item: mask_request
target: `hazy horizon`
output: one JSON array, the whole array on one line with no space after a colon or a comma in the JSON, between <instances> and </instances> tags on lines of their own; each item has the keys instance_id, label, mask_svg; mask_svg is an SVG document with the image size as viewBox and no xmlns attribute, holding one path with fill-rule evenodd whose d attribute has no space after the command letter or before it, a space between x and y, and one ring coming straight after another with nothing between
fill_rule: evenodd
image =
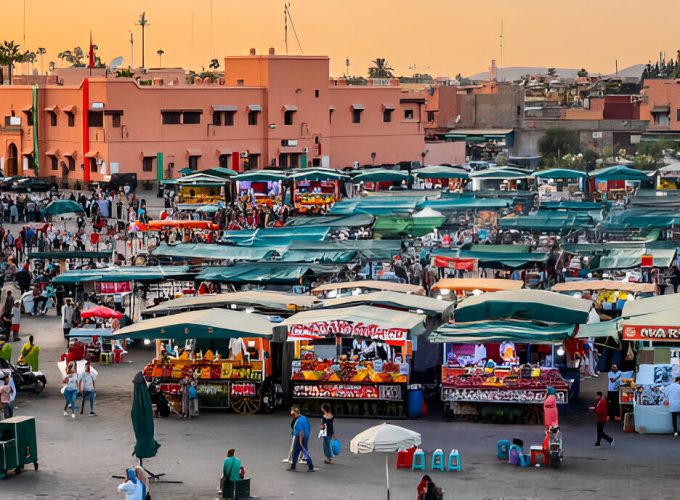
<instances>
[{"instance_id":1,"label":"hazy horizon","mask_svg":"<svg viewBox=\"0 0 680 500\"><path fill-rule=\"evenodd\" d=\"M371 59L385 57L398 75L409 75L415 72L441 76L468 75L485 71L494 57L501 66L500 29L503 20L503 67L522 66L585 68L594 73L613 73L617 59L619 69L657 59L661 50L673 58L680 43L675 38L675 20L680 13L680 3L675 0L650 0L644 4L615 0L574 0L555 8L540 0L487 0L476 4L454 0L431 0L426 4L397 0L344 0L338 3L327 0L292 0L291 10L294 26L305 54L330 56L332 75L345 73L345 57L350 59L350 75L365 75ZM51 60L62 66L57 53L80 45L86 53L91 29L102 61L108 64L115 56L123 56L127 67L130 60L130 29L134 34L134 66L141 64L141 28L135 24L141 11L145 11L150 22L146 32L146 67L158 67L158 48L164 49L163 67L207 68L212 58L217 58L222 66L224 56L246 54L252 46L262 55L271 45L278 54L285 54L283 1L259 0L235 3L224 0L100 0L96 2L81 0L26 0L26 43L23 42L23 1L17 0L3 5L4 14L0 26L3 40L13 40L31 51L45 46L44 69ZM639 32L650 29L638 12L651 5L650 14L664 13L655 17L653 34ZM300 53L290 22L288 43L290 55ZM211 4L213 13L212 36L210 26Z\"/></svg>"}]
</instances>

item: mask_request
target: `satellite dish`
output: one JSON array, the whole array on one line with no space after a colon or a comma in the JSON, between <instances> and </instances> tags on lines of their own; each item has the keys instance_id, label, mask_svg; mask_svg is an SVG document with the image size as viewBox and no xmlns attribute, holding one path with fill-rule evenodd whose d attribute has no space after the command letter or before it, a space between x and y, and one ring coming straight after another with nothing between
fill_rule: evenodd
<instances>
[{"instance_id":1,"label":"satellite dish","mask_svg":"<svg viewBox=\"0 0 680 500\"><path fill-rule=\"evenodd\" d=\"M120 56L115 58L110 62L109 67L110 71L114 71L119 67L120 67L124 60L122 56Z\"/></svg>"}]
</instances>

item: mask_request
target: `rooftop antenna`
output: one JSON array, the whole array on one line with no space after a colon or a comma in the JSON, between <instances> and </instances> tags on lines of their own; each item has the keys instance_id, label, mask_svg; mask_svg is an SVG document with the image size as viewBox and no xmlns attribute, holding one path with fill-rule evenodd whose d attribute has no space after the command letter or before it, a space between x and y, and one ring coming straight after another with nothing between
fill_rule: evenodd
<instances>
[{"instance_id":1,"label":"rooftop antenna","mask_svg":"<svg viewBox=\"0 0 680 500\"><path fill-rule=\"evenodd\" d=\"M214 57L215 53L214 52L214 47L213 26L213 0L210 0L210 49L211 57Z\"/></svg>"},{"instance_id":2,"label":"rooftop antenna","mask_svg":"<svg viewBox=\"0 0 680 500\"><path fill-rule=\"evenodd\" d=\"M289 21L299 49L301 54L304 53L298 36L296 31L290 10L290 2L284 4L284 38L286 51L286 55L288 55L288 21Z\"/></svg>"},{"instance_id":3,"label":"rooftop antenna","mask_svg":"<svg viewBox=\"0 0 680 500\"><path fill-rule=\"evenodd\" d=\"M503 20L501 20L500 35L500 66L502 69L503 65L503 33L504 29Z\"/></svg>"}]
</instances>

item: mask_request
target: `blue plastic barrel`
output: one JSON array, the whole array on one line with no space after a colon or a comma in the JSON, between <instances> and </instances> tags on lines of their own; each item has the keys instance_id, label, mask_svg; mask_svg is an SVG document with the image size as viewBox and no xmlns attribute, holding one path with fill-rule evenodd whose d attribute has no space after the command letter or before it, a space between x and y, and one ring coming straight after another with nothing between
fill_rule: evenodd
<instances>
[{"instance_id":1,"label":"blue plastic barrel","mask_svg":"<svg viewBox=\"0 0 680 500\"><path fill-rule=\"evenodd\" d=\"M408 386L408 391L407 412L408 418L412 419L421 418L423 415L423 403L424 399L422 386L417 384Z\"/></svg>"}]
</instances>

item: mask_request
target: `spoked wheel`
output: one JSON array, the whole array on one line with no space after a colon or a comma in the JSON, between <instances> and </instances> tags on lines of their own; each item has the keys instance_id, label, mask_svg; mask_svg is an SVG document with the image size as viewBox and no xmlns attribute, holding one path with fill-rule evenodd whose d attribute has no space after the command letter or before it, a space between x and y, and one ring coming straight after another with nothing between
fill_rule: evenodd
<instances>
[{"instance_id":1,"label":"spoked wheel","mask_svg":"<svg viewBox=\"0 0 680 500\"><path fill-rule=\"evenodd\" d=\"M257 393L253 396L232 396L231 402L231 406L233 410L237 413L242 414L252 414L256 413L260 410L262 403L261 394Z\"/></svg>"}]
</instances>

